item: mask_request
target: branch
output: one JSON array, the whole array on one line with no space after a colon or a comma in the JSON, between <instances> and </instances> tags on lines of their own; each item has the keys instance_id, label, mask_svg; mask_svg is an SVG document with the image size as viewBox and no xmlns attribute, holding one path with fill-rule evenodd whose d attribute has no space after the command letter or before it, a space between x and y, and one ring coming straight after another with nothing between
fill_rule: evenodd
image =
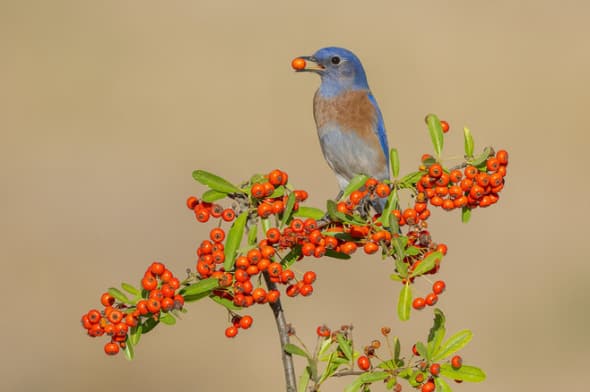
<instances>
[{"instance_id":1,"label":"branch","mask_svg":"<svg viewBox=\"0 0 590 392\"><path fill-rule=\"evenodd\" d=\"M284 350L285 345L289 344L289 328L286 322L280 299L279 299L274 303L269 304L273 312L279 335L281 346L281 353L285 376L286 388L286 392L295 392L297 388L294 365L292 355ZM276 284L270 280L268 273L264 272L263 274L268 290L276 290L277 288Z\"/></svg>"}]
</instances>

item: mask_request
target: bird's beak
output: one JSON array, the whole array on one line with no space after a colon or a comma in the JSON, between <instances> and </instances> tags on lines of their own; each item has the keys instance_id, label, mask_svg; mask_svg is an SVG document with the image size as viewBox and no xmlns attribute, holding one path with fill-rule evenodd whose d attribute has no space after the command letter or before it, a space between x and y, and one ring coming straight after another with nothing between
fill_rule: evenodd
<instances>
[{"instance_id":1,"label":"bird's beak","mask_svg":"<svg viewBox=\"0 0 590 392\"><path fill-rule=\"evenodd\" d=\"M317 59L313 56L300 56L299 58L305 60L305 67L295 71L300 72L314 72L320 74L325 70L325 67L320 64Z\"/></svg>"}]
</instances>

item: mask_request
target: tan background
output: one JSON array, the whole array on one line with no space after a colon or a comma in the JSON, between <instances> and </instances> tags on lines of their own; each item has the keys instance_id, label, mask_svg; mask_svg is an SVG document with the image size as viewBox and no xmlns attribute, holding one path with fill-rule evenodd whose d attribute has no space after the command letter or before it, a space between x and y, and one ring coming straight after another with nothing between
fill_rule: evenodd
<instances>
[{"instance_id":1,"label":"tan background","mask_svg":"<svg viewBox=\"0 0 590 392\"><path fill-rule=\"evenodd\" d=\"M2 277L4 289L1 329L0 389L4 391L84 391L125 390L282 391L282 373L273 322L266 307L252 308L256 327L231 341L222 337L227 321L225 312L208 301L192 305L185 319L172 329L164 326L143 339L134 362L102 355L103 343L85 337L78 323L81 313L98 304L98 296L108 286L136 279L153 259L163 260L177 274L194 265L194 248L211 226L198 225L183 205L186 196L204 190L190 178L193 168L209 169L236 181L278 167L288 171L294 184L310 190L312 206L336 194L336 183L320 154L311 113L311 97L320 80L314 75L296 75L289 68L290 59L328 45L347 46L361 56L386 120L390 143L400 149L404 171L414 170L419 155L430 150L422 118L432 111L451 122L447 157L462 153L461 125L470 125L479 147L490 143L510 150L509 181L498 206L477 212L469 226L459 224L458 214L434 213L430 229L451 248L441 275L450 287L439 303L448 315L450 332L469 327L476 335L463 357L487 370L487 382L457 386L458 391L585 390L588 347L588 238L584 220L588 218L588 106L590 98L589 2L579 1L466 1L309 2L145 1L5 1L0 7L0 141ZM305 262L297 267L303 271L312 267L320 275L313 298L286 300L289 318L304 339L311 343L316 325L355 322L357 342L368 342L382 325L390 325L407 343L425 336L432 315L424 311L402 326L394 314L398 287L387 278L392 265L360 256L349 262ZM341 391L347 379L327 384L325 391Z\"/></svg>"}]
</instances>

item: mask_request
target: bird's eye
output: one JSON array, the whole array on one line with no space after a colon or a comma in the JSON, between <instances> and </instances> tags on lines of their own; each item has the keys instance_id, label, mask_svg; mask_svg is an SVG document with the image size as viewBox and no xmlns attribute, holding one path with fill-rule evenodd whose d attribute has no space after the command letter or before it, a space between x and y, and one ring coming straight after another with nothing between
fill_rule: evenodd
<instances>
[{"instance_id":1,"label":"bird's eye","mask_svg":"<svg viewBox=\"0 0 590 392\"><path fill-rule=\"evenodd\" d=\"M331 59L331 63L335 65L339 64L341 61L340 57L336 56L333 56Z\"/></svg>"}]
</instances>

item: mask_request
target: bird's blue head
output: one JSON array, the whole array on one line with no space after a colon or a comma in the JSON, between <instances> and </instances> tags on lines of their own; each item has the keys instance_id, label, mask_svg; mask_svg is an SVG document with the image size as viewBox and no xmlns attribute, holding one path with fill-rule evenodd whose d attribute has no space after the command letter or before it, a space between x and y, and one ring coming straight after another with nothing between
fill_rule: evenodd
<instances>
[{"instance_id":1,"label":"bird's blue head","mask_svg":"<svg viewBox=\"0 0 590 392\"><path fill-rule=\"evenodd\" d=\"M327 47L319 50L311 56L301 56L300 58L306 60L306 67L297 71L303 72L314 72L321 76L322 83L318 92L325 97L329 97L338 95L344 91L369 89L365 73L362 64L356 55L347 49L336 47Z\"/></svg>"}]
</instances>

